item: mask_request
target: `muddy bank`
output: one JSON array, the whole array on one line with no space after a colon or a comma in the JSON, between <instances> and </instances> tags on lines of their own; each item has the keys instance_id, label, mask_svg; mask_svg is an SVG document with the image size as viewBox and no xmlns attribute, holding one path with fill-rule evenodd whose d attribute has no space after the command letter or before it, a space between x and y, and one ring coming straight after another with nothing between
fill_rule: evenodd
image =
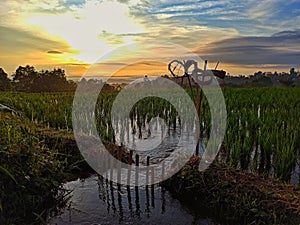
<instances>
[{"instance_id":1,"label":"muddy bank","mask_svg":"<svg viewBox=\"0 0 300 225\"><path fill-rule=\"evenodd\" d=\"M57 154L60 160L65 160L71 169L71 170L65 180L71 180L75 179L79 177L85 177L95 172L88 164L83 157L78 147L72 131L62 130L58 130L51 128L47 128L41 127L38 128L40 137L50 149L57 151ZM120 157L122 162L126 163L130 162L134 162L130 153L126 148L114 144L109 142L103 142L106 150L116 158ZM82 137L84 141L89 142L89 146L92 146L94 142L97 147L98 143L95 137L83 135ZM93 154L92 151L91 149L91 154ZM132 158L129 160L130 156Z\"/></svg>"},{"instance_id":2,"label":"muddy bank","mask_svg":"<svg viewBox=\"0 0 300 225\"><path fill-rule=\"evenodd\" d=\"M191 205L203 205L214 212L216 217L226 224L283 224L296 225L300 224L300 189L291 185L283 184L276 180L272 179L265 179L260 176L235 170L223 164L213 163L205 172L198 172L199 157L194 156L182 170L171 178L162 184L178 198Z\"/></svg>"}]
</instances>

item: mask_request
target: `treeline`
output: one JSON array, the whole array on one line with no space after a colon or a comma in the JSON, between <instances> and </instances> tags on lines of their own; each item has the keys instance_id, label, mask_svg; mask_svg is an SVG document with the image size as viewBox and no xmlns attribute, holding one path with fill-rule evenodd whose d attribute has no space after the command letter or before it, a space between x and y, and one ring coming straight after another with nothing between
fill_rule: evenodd
<instances>
[{"instance_id":1,"label":"treeline","mask_svg":"<svg viewBox=\"0 0 300 225\"><path fill-rule=\"evenodd\" d=\"M37 71L33 66L27 65L25 67L21 66L18 67L15 72L12 76L12 80L8 79L8 74L0 67L0 91L9 91L32 92L49 92L70 91L75 91L77 84L73 81L69 81L66 79L66 75L64 70L59 68L51 70L45 70Z\"/></svg>"}]
</instances>

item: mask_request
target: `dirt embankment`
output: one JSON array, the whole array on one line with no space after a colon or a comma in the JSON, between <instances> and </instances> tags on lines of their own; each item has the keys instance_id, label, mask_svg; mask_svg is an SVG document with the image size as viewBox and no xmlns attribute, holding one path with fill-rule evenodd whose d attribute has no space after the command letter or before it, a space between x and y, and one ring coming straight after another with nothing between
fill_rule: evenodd
<instances>
[{"instance_id":1,"label":"dirt embankment","mask_svg":"<svg viewBox=\"0 0 300 225\"><path fill-rule=\"evenodd\" d=\"M57 130L50 128L39 128L39 134L41 139L44 140L46 145L51 149L56 150L61 159L66 160L68 165L72 168L71 173L67 176L67 180L75 179L79 176L85 176L95 172L88 164L83 157L78 147L72 131L62 130ZM126 148L108 142L104 142L105 149L116 158L120 157L122 162L127 163L129 161L134 162L134 159L129 160L130 155ZM89 143L88 146L93 146L93 142L95 145L96 150L99 144L95 137L83 135L82 140ZM91 149L89 153L93 154L93 149Z\"/></svg>"},{"instance_id":2,"label":"dirt embankment","mask_svg":"<svg viewBox=\"0 0 300 225\"><path fill-rule=\"evenodd\" d=\"M206 170L202 172L198 172L199 157L194 156L182 170L163 184L166 188L172 192L175 196L191 205L197 206L201 205L210 209L217 218L224 224L275 224L300 225L300 189L291 185L283 184L276 180L272 179L265 179L261 176L238 171L223 164L214 163Z\"/></svg>"}]
</instances>

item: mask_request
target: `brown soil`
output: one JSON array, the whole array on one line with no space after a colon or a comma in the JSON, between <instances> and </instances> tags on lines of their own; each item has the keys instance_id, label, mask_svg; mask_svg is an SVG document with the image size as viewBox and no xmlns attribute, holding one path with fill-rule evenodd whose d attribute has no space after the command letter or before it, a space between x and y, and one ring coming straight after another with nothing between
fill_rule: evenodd
<instances>
[{"instance_id":1,"label":"brown soil","mask_svg":"<svg viewBox=\"0 0 300 225\"><path fill-rule=\"evenodd\" d=\"M92 173L96 172L87 164L78 148L74 135L72 131L61 130L57 130L52 128L39 128L39 132L41 140L44 140L46 145L51 149L57 152L58 157L61 159L67 160L68 165L73 165L73 169L69 175L66 179L67 180L77 179L79 177L84 177ZM118 146L112 143L105 142L104 145L107 151L108 151L116 158L120 158L122 162L126 163L135 161L131 158L129 161L130 153L122 146ZM83 136L83 140L96 145L98 143L94 137L88 136Z\"/></svg>"}]
</instances>

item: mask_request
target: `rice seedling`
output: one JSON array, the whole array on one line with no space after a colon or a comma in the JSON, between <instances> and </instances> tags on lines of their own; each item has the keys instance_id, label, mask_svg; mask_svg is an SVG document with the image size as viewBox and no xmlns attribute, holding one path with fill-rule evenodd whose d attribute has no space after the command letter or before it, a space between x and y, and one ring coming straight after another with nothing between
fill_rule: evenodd
<instances>
[{"instance_id":1,"label":"rice seedling","mask_svg":"<svg viewBox=\"0 0 300 225\"><path fill-rule=\"evenodd\" d=\"M295 168L294 157L299 164L300 134L300 88L224 88L224 94L227 111L227 128L223 144L225 156L221 159L236 167L277 177L283 180L289 180L290 174ZM0 96L0 102L11 106L35 123L41 124L58 129L72 129L72 111L73 93L39 93L39 94L3 92ZM148 97L141 100L134 105L129 115L129 121L122 130L124 138L130 138L126 133L136 134L140 136L149 135L149 124L152 118L159 117L165 121L170 131L178 129L188 125L183 123L174 107L164 99L153 97ZM118 123L118 118L111 118L111 109L118 92L110 91L102 91L99 96L95 111L96 123L98 134L105 140L114 142L116 138L112 123ZM209 138L211 130L211 112L206 97L202 101L203 105L200 116L200 130L202 138ZM83 112L77 112L77 119L84 130L91 130L91 127L85 127L87 118L92 116ZM8 139L11 143L14 129L7 127ZM86 101L86 105L90 104L87 92L82 96ZM176 93L172 93L172 98L178 101ZM185 102L180 102L180 107L185 108ZM292 162L288 163L287 157L291 157ZM191 95L190 90L186 91Z\"/></svg>"}]
</instances>

